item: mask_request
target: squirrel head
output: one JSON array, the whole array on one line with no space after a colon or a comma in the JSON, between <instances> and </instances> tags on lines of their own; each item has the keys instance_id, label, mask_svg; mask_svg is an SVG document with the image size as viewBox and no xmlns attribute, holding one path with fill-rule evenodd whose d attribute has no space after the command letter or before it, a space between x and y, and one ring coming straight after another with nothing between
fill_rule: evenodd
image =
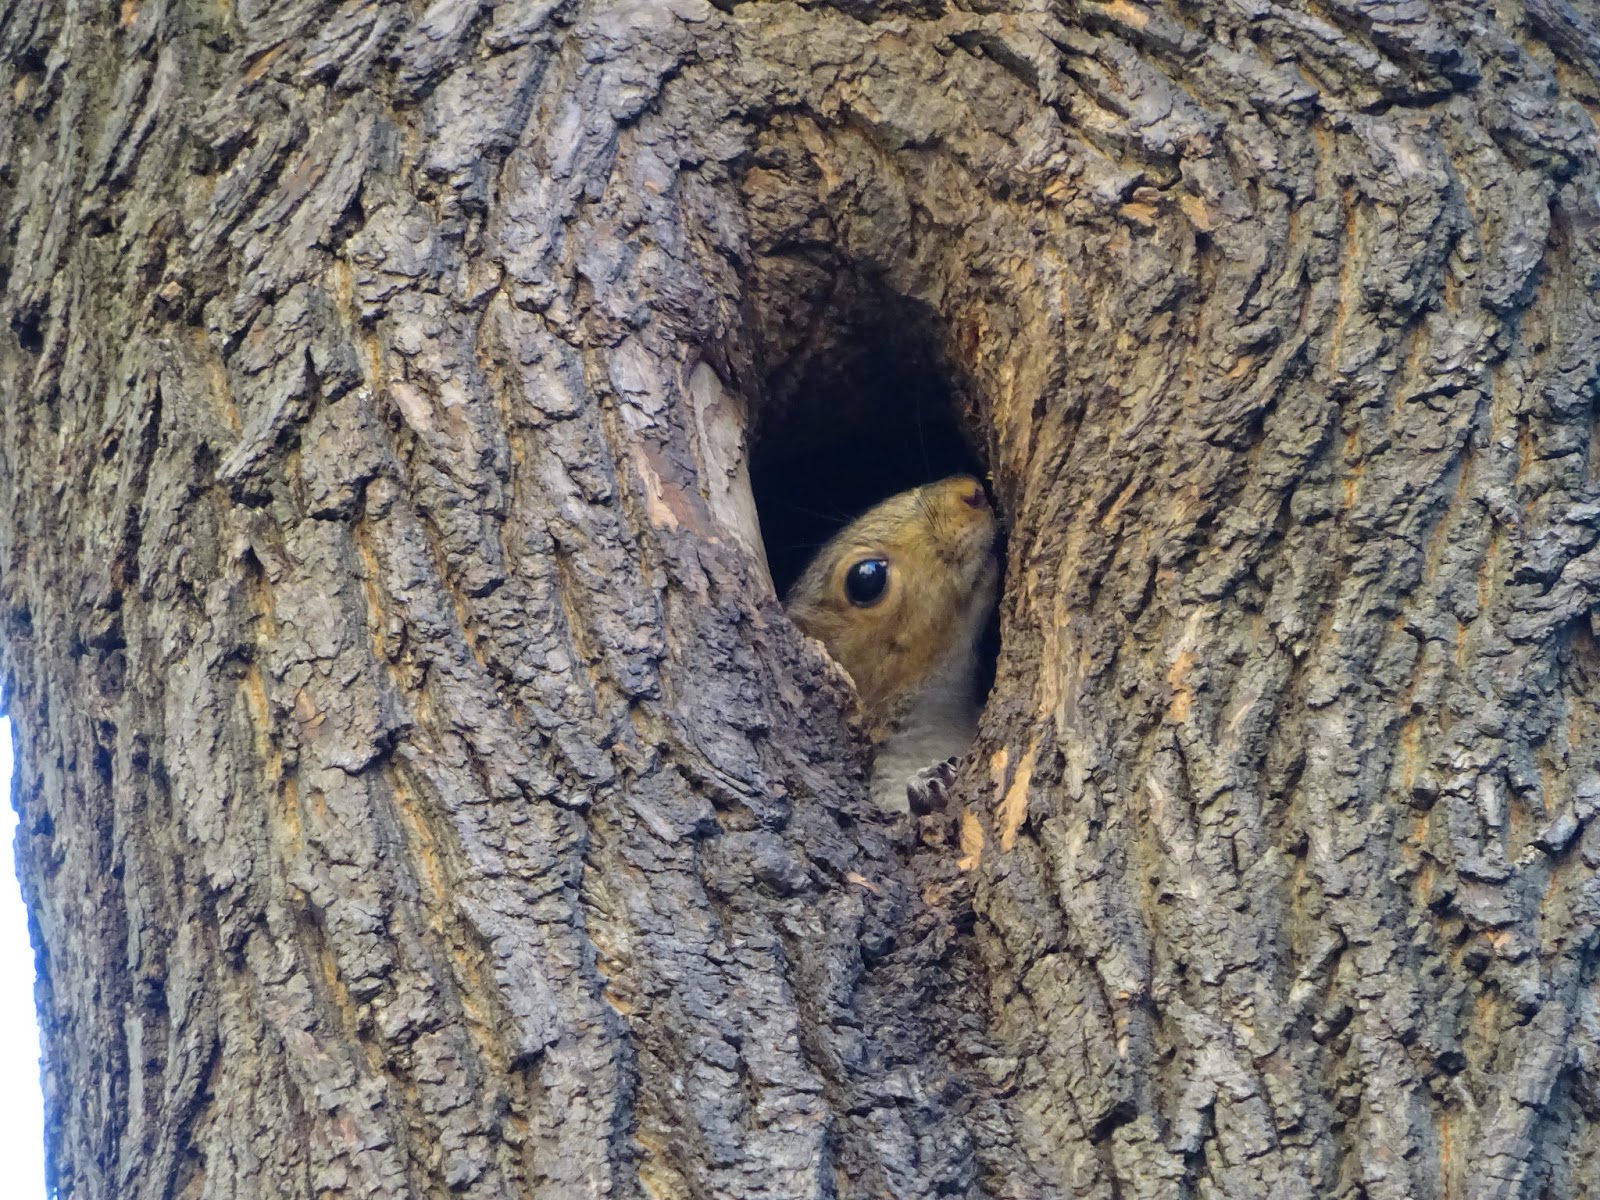
<instances>
[{"instance_id":1,"label":"squirrel head","mask_svg":"<svg viewBox=\"0 0 1600 1200\"><path fill-rule=\"evenodd\" d=\"M998 523L981 482L969 476L955 476L892 496L853 521L823 547L789 592L785 606L798 627L821 641L852 678L870 722L877 724L892 716L900 701L917 693L957 655L970 657L995 597L999 570L992 553Z\"/></svg>"}]
</instances>

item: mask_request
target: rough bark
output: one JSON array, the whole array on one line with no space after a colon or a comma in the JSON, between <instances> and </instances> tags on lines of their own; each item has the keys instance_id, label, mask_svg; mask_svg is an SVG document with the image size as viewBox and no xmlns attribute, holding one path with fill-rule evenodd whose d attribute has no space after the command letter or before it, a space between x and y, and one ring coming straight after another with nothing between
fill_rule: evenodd
<instances>
[{"instance_id":1,"label":"rough bark","mask_svg":"<svg viewBox=\"0 0 1600 1200\"><path fill-rule=\"evenodd\" d=\"M1600 360L1600 25L1590 0L1485 5L1423 0L822 4L590 0L122 0L13 0L0 18L0 388L0 677L18 728L20 861L35 924L53 1186L73 1200L397 1196L1584 1197L1600 1186L1600 468L1595 391ZM998 679L977 753L962 770L960 847L922 844L871 815L846 684L783 617L763 560L747 465L836 453L903 413L888 390L912 375L948 386L1011 526Z\"/></svg>"}]
</instances>

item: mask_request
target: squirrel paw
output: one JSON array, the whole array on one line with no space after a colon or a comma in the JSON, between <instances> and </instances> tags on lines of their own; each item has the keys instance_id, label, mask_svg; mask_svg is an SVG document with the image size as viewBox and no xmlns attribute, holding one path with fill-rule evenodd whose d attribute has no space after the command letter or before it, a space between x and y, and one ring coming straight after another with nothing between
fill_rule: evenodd
<instances>
[{"instance_id":1,"label":"squirrel paw","mask_svg":"<svg viewBox=\"0 0 1600 1200\"><path fill-rule=\"evenodd\" d=\"M920 815L944 811L947 806L950 790L954 785L956 758L952 757L924 768L916 773L907 783L907 798L912 815Z\"/></svg>"}]
</instances>

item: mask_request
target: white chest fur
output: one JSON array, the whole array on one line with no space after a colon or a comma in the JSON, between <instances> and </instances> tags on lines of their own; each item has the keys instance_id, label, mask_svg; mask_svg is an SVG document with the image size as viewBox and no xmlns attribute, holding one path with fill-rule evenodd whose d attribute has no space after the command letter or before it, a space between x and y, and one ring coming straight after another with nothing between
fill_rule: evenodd
<instances>
[{"instance_id":1,"label":"white chest fur","mask_svg":"<svg viewBox=\"0 0 1600 1200\"><path fill-rule=\"evenodd\" d=\"M995 594L997 569L991 567L978 587L949 653L937 664L920 689L909 698L880 745L872 767L871 794L874 803L885 812L899 814L909 811L907 787L922 770L968 751L976 735L981 707L976 693L977 645Z\"/></svg>"}]
</instances>

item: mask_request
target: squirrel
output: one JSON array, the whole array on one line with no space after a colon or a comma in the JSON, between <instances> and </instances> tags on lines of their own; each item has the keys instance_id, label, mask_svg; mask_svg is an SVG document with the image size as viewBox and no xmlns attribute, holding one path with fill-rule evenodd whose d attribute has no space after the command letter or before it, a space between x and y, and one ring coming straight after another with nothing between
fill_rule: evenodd
<instances>
[{"instance_id":1,"label":"squirrel","mask_svg":"<svg viewBox=\"0 0 1600 1200\"><path fill-rule=\"evenodd\" d=\"M800 630L820 640L855 683L875 750L871 786L872 799L885 812L900 814L910 810L909 792L942 770L947 759L964 754L976 735L980 704L976 695L978 643L997 596L999 569L994 550L998 522L981 482L965 475L951 477L892 496L861 515L825 544L787 594L786 609Z\"/></svg>"}]
</instances>

